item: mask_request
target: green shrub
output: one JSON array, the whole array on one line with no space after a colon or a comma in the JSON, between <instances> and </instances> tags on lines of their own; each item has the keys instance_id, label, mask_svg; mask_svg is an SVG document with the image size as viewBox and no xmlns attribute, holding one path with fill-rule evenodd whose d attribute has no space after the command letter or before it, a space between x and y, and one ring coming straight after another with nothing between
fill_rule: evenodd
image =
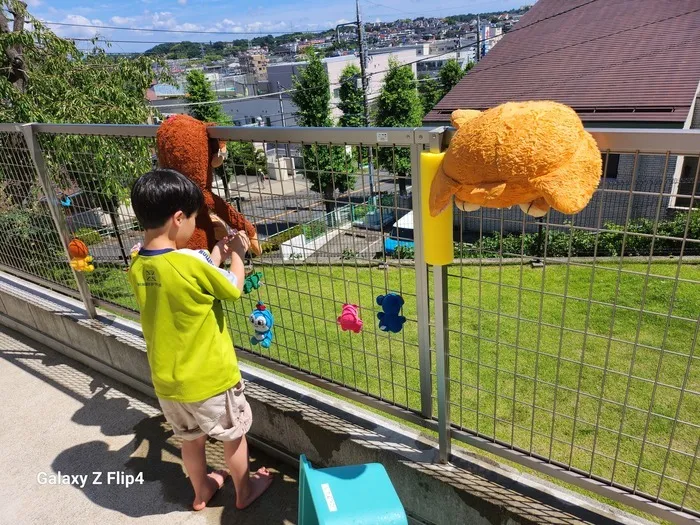
<instances>
[{"instance_id":1,"label":"green shrub","mask_svg":"<svg viewBox=\"0 0 700 525\"><path fill-rule=\"evenodd\" d=\"M87 228L80 228L74 233L74 237L82 241L89 246L93 245L98 244L102 242L102 238L99 232L93 229Z\"/></svg>"},{"instance_id":2,"label":"green shrub","mask_svg":"<svg viewBox=\"0 0 700 525\"><path fill-rule=\"evenodd\" d=\"M672 219L658 222L652 254L652 239L654 235L654 221L645 218L635 219L628 224L626 237L624 226L613 223L605 223L601 232L588 231L576 228L568 229L551 228L547 234L543 232L541 241L538 233L530 233L523 235L511 233L502 238L497 231L483 237L473 244L463 243L455 243L455 257L460 258L496 257L502 250L503 258L526 256L536 257L544 255L545 241L547 257L590 257L595 254L600 257L637 256L656 256L679 255L687 223L688 227L687 239L700 239L700 210L692 210L689 218L686 212L676 214ZM686 242L683 251L684 255L700 255L700 243Z\"/></svg>"},{"instance_id":3,"label":"green shrub","mask_svg":"<svg viewBox=\"0 0 700 525\"><path fill-rule=\"evenodd\" d=\"M301 235L302 231L302 225L298 225L278 233L270 237L261 243L261 248L263 253L270 253L279 250L282 243L296 236Z\"/></svg>"},{"instance_id":4,"label":"green shrub","mask_svg":"<svg viewBox=\"0 0 700 525\"><path fill-rule=\"evenodd\" d=\"M415 259L415 251L413 247L398 245L394 251L391 256L395 259Z\"/></svg>"},{"instance_id":5,"label":"green shrub","mask_svg":"<svg viewBox=\"0 0 700 525\"><path fill-rule=\"evenodd\" d=\"M302 231L307 241L313 240L325 234L327 230L327 226L323 220L316 220L302 226Z\"/></svg>"}]
</instances>

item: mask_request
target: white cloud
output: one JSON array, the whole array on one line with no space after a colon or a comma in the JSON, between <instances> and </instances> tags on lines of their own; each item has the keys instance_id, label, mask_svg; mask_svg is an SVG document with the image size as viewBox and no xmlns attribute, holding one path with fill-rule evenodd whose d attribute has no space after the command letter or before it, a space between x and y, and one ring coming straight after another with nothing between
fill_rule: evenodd
<instances>
[{"instance_id":1,"label":"white cloud","mask_svg":"<svg viewBox=\"0 0 700 525\"><path fill-rule=\"evenodd\" d=\"M153 28L164 29L174 29L177 23L174 17L171 12L164 11L166 12L157 12L152 15L151 21Z\"/></svg>"},{"instance_id":2,"label":"white cloud","mask_svg":"<svg viewBox=\"0 0 700 525\"><path fill-rule=\"evenodd\" d=\"M124 25L133 24L136 20L136 18L132 17L113 16L109 21L113 24L120 25Z\"/></svg>"},{"instance_id":3,"label":"white cloud","mask_svg":"<svg viewBox=\"0 0 700 525\"><path fill-rule=\"evenodd\" d=\"M59 35L64 37L83 38L93 38L96 36L104 36L111 31L99 27L106 25L99 19L90 19L81 15L68 15L60 21L67 24L78 24L75 26L55 26L55 32ZM84 26L91 26L89 27L82 27Z\"/></svg>"},{"instance_id":4,"label":"white cloud","mask_svg":"<svg viewBox=\"0 0 700 525\"><path fill-rule=\"evenodd\" d=\"M41 6L42 5L42 1L40 0L25 0L27 5L32 8Z\"/></svg>"},{"instance_id":5,"label":"white cloud","mask_svg":"<svg viewBox=\"0 0 700 525\"><path fill-rule=\"evenodd\" d=\"M178 2L178 4L183 5L183 6L187 4L187 0L177 0Z\"/></svg>"},{"instance_id":6,"label":"white cloud","mask_svg":"<svg viewBox=\"0 0 700 525\"><path fill-rule=\"evenodd\" d=\"M208 32L215 31L224 31L240 33L251 32L256 32L264 33L269 32L273 33L282 31L286 31L290 29L290 25L284 21L267 21L263 22L259 21L251 22L243 24L229 19L224 19L207 30Z\"/></svg>"},{"instance_id":7,"label":"white cloud","mask_svg":"<svg viewBox=\"0 0 700 525\"><path fill-rule=\"evenodd\" d=\"M185 23L183 24L179 24L175 26L175 29L182 31L201 31L203 30L202 26L200 26L196 24L189 23Z\"/></svg>"}]
</instances>

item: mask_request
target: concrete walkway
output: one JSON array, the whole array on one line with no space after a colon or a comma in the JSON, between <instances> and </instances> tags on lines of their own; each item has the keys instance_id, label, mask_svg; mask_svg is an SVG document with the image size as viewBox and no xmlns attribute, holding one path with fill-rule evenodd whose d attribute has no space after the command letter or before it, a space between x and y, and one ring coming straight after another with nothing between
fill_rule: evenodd
<instances>
[{"instance_id":1,"label":"concrete walkway","mask_svg":"<svg viewBox=\"0 0 700 525\"><path fill-rule=\"evenodd\" d=\"M270 466L277 477L269 493L244 512L234 508L234 491L230 478L205 511L195 513L188 509L194 495L181 465L179 442L172 434L155 402L29 339L0 327L0 415L4 424L0 436L0 523L17 524L88 523L101 525L131 523L158 524L290 524L296 523L297 503L297 471L253 450L250 455L256 468L260 465ZM211 468L223 468L222 447L214 442L208 446L207 454ZM72 480L85 485L50 484L59 474L86 476ZM126 488L126 475L143 480ZM94 473L101 473L97 485Z\"/></svg>"}]
</instances>

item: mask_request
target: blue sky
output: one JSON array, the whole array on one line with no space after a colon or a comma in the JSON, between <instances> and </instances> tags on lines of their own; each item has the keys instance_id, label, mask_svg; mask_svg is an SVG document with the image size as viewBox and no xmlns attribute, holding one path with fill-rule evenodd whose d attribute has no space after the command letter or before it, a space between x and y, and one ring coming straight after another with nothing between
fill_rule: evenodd
<instances>
[{"instance_id":1,"label":"blue sky","mask_svg":"<svg viewBox=\"0 0 700 525\"><path fill-rule=\"evenodd\" d=\"M147 31L142 32L81 27L51 26L60 36L88 38L96 34L109 40L169 41L190 40L195 41L226 40L258 36L247 32L270 32L323 29L354 19L356 3L352 0L269 0L262 2L247 2L239 0L88 0L27 0L31 14L45 21L106 26L131 27L209 32L224 31L232 34L172 34ZM360 0L364 19L368 21L387 21L403 18L423 16L447 16L451 14L494 11L514 8L528 2L524 0L447 0L443 3L423 0ZM112 51L137 51L147 49L155 44L134 44L115 42Z\"/></svg>"}]
</instances>

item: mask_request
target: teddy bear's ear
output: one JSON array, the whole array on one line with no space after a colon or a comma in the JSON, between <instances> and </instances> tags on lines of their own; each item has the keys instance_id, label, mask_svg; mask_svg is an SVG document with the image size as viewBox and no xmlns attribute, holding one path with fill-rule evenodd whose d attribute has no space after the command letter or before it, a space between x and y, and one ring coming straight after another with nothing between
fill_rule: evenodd
<instances>
[{"instance_id":1,"label":"teddy bear's ear","mask_svg":"<svg viewBox=\"0 0 700 525\"><path fill-rule=\"evenodd\" d=\"M451 115L451 120L452 126L458 129L463 125L473 119L479 116L482 112L475 110L455 110Z\"/></svg>"}]
</instances>

